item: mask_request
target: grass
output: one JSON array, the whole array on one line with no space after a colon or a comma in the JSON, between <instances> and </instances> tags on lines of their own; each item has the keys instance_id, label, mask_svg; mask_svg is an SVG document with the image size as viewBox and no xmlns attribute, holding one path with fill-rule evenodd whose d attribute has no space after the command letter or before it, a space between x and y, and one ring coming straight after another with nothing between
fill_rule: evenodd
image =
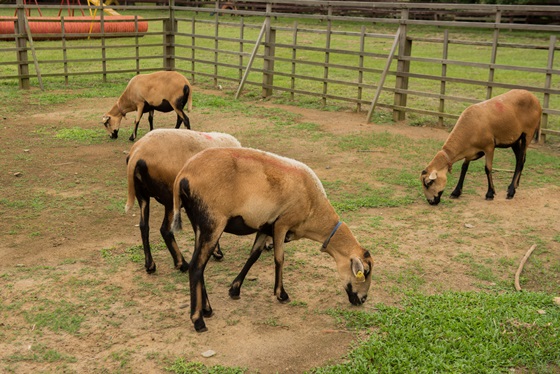
<instances>
[{"instance_id":1,"label":"grass","mask_svg":"<svg viewBox=\"0 0 560 374\"><path fill-rule=\"evenodd\" d=\"M559 307L551 302L552 296L560 294L560 263L556 249L560 240L554 216L542 222L510 227L492 213L482 224L465 232L463 224L479 214L467 200L444 200L439 210L418 207L425 202L418 185L418 172L442 144L432 139L416 139L368 129L352 135L336 136L324 130L322 124L303 120L289 109L271 109L255 105L250 95L236 101L229 92L225 96L197 95L195 101L196 111L210 119L252 118L254 125L235 129L236 135L259 147L285 151L298 142L319 154L329 154L341 162L333 174L326 173L321 178L332 204L375 257L374 291L386 293L394 303L377 304L376 310L334 309L328 312L349 329L361 332L367 338L358 342L344 363L315 369L316 373L364 372L506 372L512 369L533 372L557 372L559 367ZM90 369L95 372L125 372L134 370L137 359L173 373L244 373L248 368L202 365L192 354L162 351L139 358L133 335L116 342L122 332L166 334L172 346L179 338L168 332L190 327L184 310L177 311L174 303L184 303L188 290L184 275L172 269L172 261L157 231L160 221L152 220L152 252L159 268L155 276L146 276L143 267L143 254L135 218L123 217L125 181L115 168L123 168L126 139L114 142L99 166L93 159L65 166L66 160L49 161L44 168L27 169L60 149L90 149L107 145L104 129L53 122L38 124L33 132L4 137L0 170L24 170L22 178L5 173L0 176L4 190L0 202L2 249L10 250L28 246L53 257L60 245L82 249L82 243L74 242L75 234L90 231L98 246L61 261L57 266L13 266L0 268L0 278L6 286L1 289L0 317L4 322L0 342L6 353L0 356L0 371L17 372L24 364L49 365L46 371L71 372L76 359L68 346L56 344L59 338L86 339L93 334L107 354ZM99 97L118 97L128 80L123 77L111 77L107 84L90 79L77 80L69 87L50 81L47 90L23 92L13 85L2 83L1 98L8 117L26 109L30 115L50 110L65 112L78 100ZM560 173L557 151L550 146L530 150L520 189L529 195L544 187L558 184ZM294 288L302 274L311 274L316 285L333 271L323 265L315 267L319 254L313 245L303 241L287 245L287 274ZM511 293L511 279L519 260L510 253L494 253L503 245L494 243L500 238L519 248L538 242L538 249L530 258L521 279L524 288L546 292ZM222 292L245 260L250 243L244 243L239 251L226 252L227 261L211 264L214 277L209 289ZM486 187L482 162L473 163L464 189L467 199ZM243 298L257 299L269 297L270 286L260 279L244 284ZM297 298L287 306L294 316L325 313L310 307L312 301ZM459 277L478 292L449 292L448 277ZM510 149L497 153L495 167L511 168L514 162ZM258 321L262 328L284 327L285 320L264 314ZM314 291L329 298L339 286L334 276ZM124 224L135 238L107 243L109 237ZM239 325L242 317L253 312L241 308L224 319L229 327ZM319 107L317 100L301 99L294 103L281 96L280 101L307 107ZM498 173L496 183L503 195L510 174ZM378 111L373 118L380 123L391 123L389 112ZM448 251L445 264L431 262L437 251ZM182 234L181 248L190 248L192 234ZM311 161L321 174L326 169L322 159ZM457 166L448 184L456 183ZM378 153L391 162L380 163ZM268 253L263 260L273 263Z\"/></svg>"},{"instance_id":2,"label":"grass","mask_svg":"<svg viewBox=\"0 0 560 374\"><path fill-rule=\"evenodd\" d=\"M405 373L409 372L428 373L438 372L485 373L500 373L515 369L526 370L530 372L549 373L557 372L560 365L560 306L554 303L550 295L539 293L483 293L467 292L463 293L447 293L429 296L417 295L407 297L400 307L378 306L378 311L370 313L334 310L330 313L351 328L368 333L369 337L350 353L345 363L314 370L313 373Z\"/></svg>"},{"instance_id":3,"label":"grass","mask_svg":"<svg viewBox=\"0 0 560 374\"><path fill-rule=\"evenodd\" d=\"M186 362L183 358L179 358L172 362L170 366L166 367L166 371L171 372L177 374L242 374L246 372L246 369L240 368L225 367L218 365L209 367L199 362Z\"/></svg>"}]
</instances>

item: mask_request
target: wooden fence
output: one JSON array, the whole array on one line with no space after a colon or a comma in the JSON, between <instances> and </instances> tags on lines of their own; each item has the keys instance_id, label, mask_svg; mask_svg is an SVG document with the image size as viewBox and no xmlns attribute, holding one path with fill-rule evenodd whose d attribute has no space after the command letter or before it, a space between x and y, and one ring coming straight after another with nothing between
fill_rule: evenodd
<instances>
[{"instance_id":1,"label":"wooden fence","mask_svg":"<svg viewBox=\"0 0 560 374\"><path fill-rule=\"evenodd\" d=\"M560 16L560 6L481 6L450 4L368 3L372 11L365 16L347 15L339 9L365 6L363 1L300 1L301 5L321 7L320 13L296 13L275 12L273 7L294 1L282 0L252 0L262 5L259 11L246 7L224 7L217 1L210 7L176 5L173 1L167 6L142 5L114 7L117 11L139 13L144 17L134 17L132 33L104 33L110 17L103 14L106 7L69 7L68 16L61 16L62 30L59 34L37 35L29 32L34 8L19 1L17 6L2 5L0 9L17 14L14 34L3 35L0 44L0 80L17 80L21 88L28 88L37 79L38 84L58 79L67 82L75 76L101 77L104 82L109 75L130 77L135 74L163 69L181 71L195 83L209 83L244 95L318 101L324 105L351 105L357 110L368 110L368 121L382 109L392 112L393 120L405 120L422 123L433 119L441 124L452 123L465 107L510 89L523 88L535 93L543 104L542 134L560 135L560 85L558 81L560 70L554 56L559 48L557 37L559 25L515 23L512 14ZM88 39L77 39L85 36L66 32L64 25L73 20L69 12L93 10L98 12L99 33L88 34ZM527 42L504 42L502 34L527 33ZM477 14L475 21L462 21L461 14ZM139 22L148 22L149 30L139 33ZM42 6L52 10L59 7ZM50 40L38 42L39 37Z\"/></svg>"}]
</instances>

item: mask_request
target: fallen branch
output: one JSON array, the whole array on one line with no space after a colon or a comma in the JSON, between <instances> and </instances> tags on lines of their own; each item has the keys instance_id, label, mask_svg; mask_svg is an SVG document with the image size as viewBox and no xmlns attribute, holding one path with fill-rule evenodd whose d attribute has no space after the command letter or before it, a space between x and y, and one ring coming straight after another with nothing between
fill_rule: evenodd
<instances>
[{"instance_id":1,"label":"fallen branch","mask_svg":"<svg viewBox=\"0 0 560 374\"><path fill-rule=\"evenodd\" d=\"M534 243L524 256L521 261L515 276L514 284L517 291L521 291L521 287L519 281L520 275L526 262L532 253L535 249L537 245L535 244Z\"/></svg>"}]
</instances>

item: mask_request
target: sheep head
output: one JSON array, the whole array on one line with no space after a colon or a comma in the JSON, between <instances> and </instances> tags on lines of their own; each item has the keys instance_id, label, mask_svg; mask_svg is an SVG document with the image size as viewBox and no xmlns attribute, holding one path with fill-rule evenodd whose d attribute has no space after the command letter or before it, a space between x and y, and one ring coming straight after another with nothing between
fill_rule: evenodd
<instances>
[{"instance_id":1,"label":"sheep head","mask_svg":"<svg viewBox=\"0 0 560 374\"><path fill-rule=\"evenodd\" d=\"M361 256L351 256L349 263L347 257L338 259L335 257L340 278L341 278L342 284L348 296L349 302L354 305L361 305L366 301L369 288L371 284L371 278L373 261L370 254L367 250L362 249L363 253Z\"/></svg>"},{"instance_id":2,"label":"sheep head","mask_svg":"<svg viewBox=\"0 0 560 374\"><path fill-rule=\"evenodd\" d=\"M124 115L119 114L115 115L110 115L112 114L108 113L103 116L102 121L102 123L107 131L108 132L111 139L117 139L121 121L124 116Z\"/></svg>"},{"instance_id":3,"label":"sheep head","mask_svg":"<svg viewBox=\"0 0 560 374\"><path fill-rule=\"evenodd\" d=\"M427 169L423 170L421 174L421 180L425 196L430 205L437 205L440 201L441 196L445 188L447 180L447 173L448 169L449 168L445 167L437 171L435 168Z\"/></svg>"}]
</instances>

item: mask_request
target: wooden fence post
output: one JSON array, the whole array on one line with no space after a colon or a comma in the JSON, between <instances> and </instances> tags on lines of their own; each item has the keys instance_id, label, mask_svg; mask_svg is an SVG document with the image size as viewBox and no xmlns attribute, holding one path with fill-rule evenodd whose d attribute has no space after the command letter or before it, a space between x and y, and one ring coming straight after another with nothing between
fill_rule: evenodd
<instances>
[{"instance_id":1,"label":"wooden fence post","mask_svg":"<svg viewBox=\"0 0 560 374\"><path fill-rule=\"evenodd\" d=\"M292 44L291 67L290 90L290 100L294 101L295 97L295 81L297 54L298 29L298 24L297 19L294 23L293 28L294 30L292 38Z\"/></svg>"},{"instance_id":2,"label":"wooden fence post","mask_svg":"<svg viewBox=\"0 0 560 374\"><path fill-rule=\"evenodd\" d=\"M397 57L397 67L394 100L394 105L401 107L406 107L407 103L407 95L405 91L408 89L408 78L405 74L409 72L410 68L410 61L403 59L403 58L411 56L412 40L407 38L407 22L409 15L408 9L403 9L401 15L401 23L399 27L400 35L398 56ZM406 111L399 108L393 109L393 121L401 121L406 119Z\"/></svg>"},{"instance_id":3,"label":"wooden fence post","mask_svg":"<svg viewBox=\"0 0 560 374\"><path fill-rule=\"evenodd\" d=\"M107 81L107 63L106 54L105 25L105 21L104 8L105 4L102 0L100 3L101 8L100 13L100 21L101 43L101 49L102 59L101 59L103 75L103 82L106 83Z\"/></svg>"},{"instance_id":4,"label":"wooden fence post","mask_svg":"<svg viewBox=\"0 0 560 374\"><path fill-rule=\"evenodd\" d=\"M327 104L328 84L329 73L330 51L331 46L332 24L332 19L331 21L332 13L332 6L329 5L327 13L328 17L326 31L325 51L324 60L323 77L322 104L323 108Z\"/></svg>"},{"instance_id":5,"label":"wooden fence post","mask_svg":"<svg viewBox=\"0 0 560 374\"><path fill-rule=\"evenodd\" d=\"M551 35L550 38L549 48L548 52L547 71L545 79L545 90L543 102L543 109L548 109L549 107L550 93L547 91L551 88L552 80L552 71L554 64L554 59L555 47L557 39L557 35ZM548 127L548 113L543 113L542 115L539 138L539 141L541 144L545 142L547 134L540 132Z\"/></svg>"},{"instance_id":6,"label":"wooden fence post","mask_svg":"<svg viewBox=\"0 0 560 374\"><path fill-rule=\"evenodd\" d=\"M165 32L164 39L163 62L163 66L164 70L170 71L175 69L175 35L178 29L177 22L175 15L174 4L174 0L169 0L169 18L165 20L163 25Z\"/></svg>"},{"instance_id":7,"label":"wooden fence post","mask_svg":"<svg viewBox=\"0 0 560 374\"><path fill-rule=\"evenodd\" d=\"M494 66L496 62L498 43L499 33L500 31L498 27L494 29L493 37L491 57L489 73L487 91L486 99L490 99L492 96L492 89L493 89L492 85L494 81L494 76L495 70ZM495 23L498 24L501 22L501 9L496 11Z\"/></svg>"},{"instance_id":8,"label":"wooden fence post","mask_svg":"<svg viewBox=\"0 0 560 374\"><path fill-rule=\"evenodd\" d=\"M273 91L272 88L274 77L274 60L275 50L276 30L270 26L270 14L272 7L272 3L267 3L266 14L267 12L266 18L267 22L266 22L264 50L263 65L263 72L262 95L263 98L270 97Z\"/></svg>"},{"instance_id":9,"label":"wooden fence post","mask_svg":"<svg viewBox=\"0 0 560 374\"><path fill-rule=\"evenodd\" d=\"M19 85L20 89L30 89L29 68L27 46L27 40L25 28L25 17L26 17L23 0L17 0L17 18L15 28L17 35L15 39L16 43L18 68Z\"/></svg>"},{"instance_id":10,"label":"wooden fence post","mask_svg":"<svg viewBox=\"0 0 560 374\"><path fill-rule=\"evenodd\" d=\"M245 34L245 27L244 18L240 18L240 25L239 46L239 62L238 77L240 82L243 77L243 69L244 63L243 65L244 55L243 57L244 49L244 42L243 42Z\"/></svg>"},{"instance_id":11,"label":"wooden fence post","mask_svg":"<svg viewBox=\"0 0 560 374\"><path fill-rule=\"evenodd\" d=\"M357 112L360 112L362 108L361 103L362 96L363 90L362 83L363 85L363 73L364 63L365 41L365 37L366 29L365 25L362 24L360 34L360 42L358 66L359 70L358 71L358 77L357 100L357 104L356 108Z\"/></svg>"},{"instance_id":12,"label":"wooden fence post","mask_svg":"<svg viewBox=\"0 0 560 374\"><path fill-rule=\"evenodd\" d=\"M444 31L443 48L443 53L442 60L444 61L442 64L442 69L441 73L442 79L440 83L440 91L439 108L439 112L444 115L445 111L445 98L444 98L446 91L446 83L445 78L447 75L447 65L446 61L448 57L449 33L447 29ZM444 121L444 117L439 115L438 120L438 125L443 127Z\"/></svg>"},{"instance_id":13,"label":"wooden fence post","mask_svg":"<svg viewBox=\"0 0 560 374\"><path fill-rule=\"evenodd\" d=\"M191 79L190 83L195 84L196 58L196 51L195 47L196 43L196 15L192 14L191 41Z\"/></svg>"},{"instance_id":14,"label":"wooden fence post","mask_svg":"<svg viewBox=\"0 0 560 374\"><path fill-rule=\"evenodd\" d=\"M68 59L67 50L66 39L65 22L64 17L62 14L60 18L61 20L61 38L62 42L63 58L63 64L64 74L65 84L67 87L69 83L68 66Z\"/></svg>"},{"instance_id":15,"label":"wooden fence post","mask_svg":"<svg viewBox=\"0 0 560 374\"><path fill-rule=\"evenodd\" d=\"M219 52L219 21L221 14L219 11L220 9L220 1L215 1L214 26L214 71L213 75L214 87L218 87L218 65L219 55L218 50Z\"/></svg>"}]
</instances>

